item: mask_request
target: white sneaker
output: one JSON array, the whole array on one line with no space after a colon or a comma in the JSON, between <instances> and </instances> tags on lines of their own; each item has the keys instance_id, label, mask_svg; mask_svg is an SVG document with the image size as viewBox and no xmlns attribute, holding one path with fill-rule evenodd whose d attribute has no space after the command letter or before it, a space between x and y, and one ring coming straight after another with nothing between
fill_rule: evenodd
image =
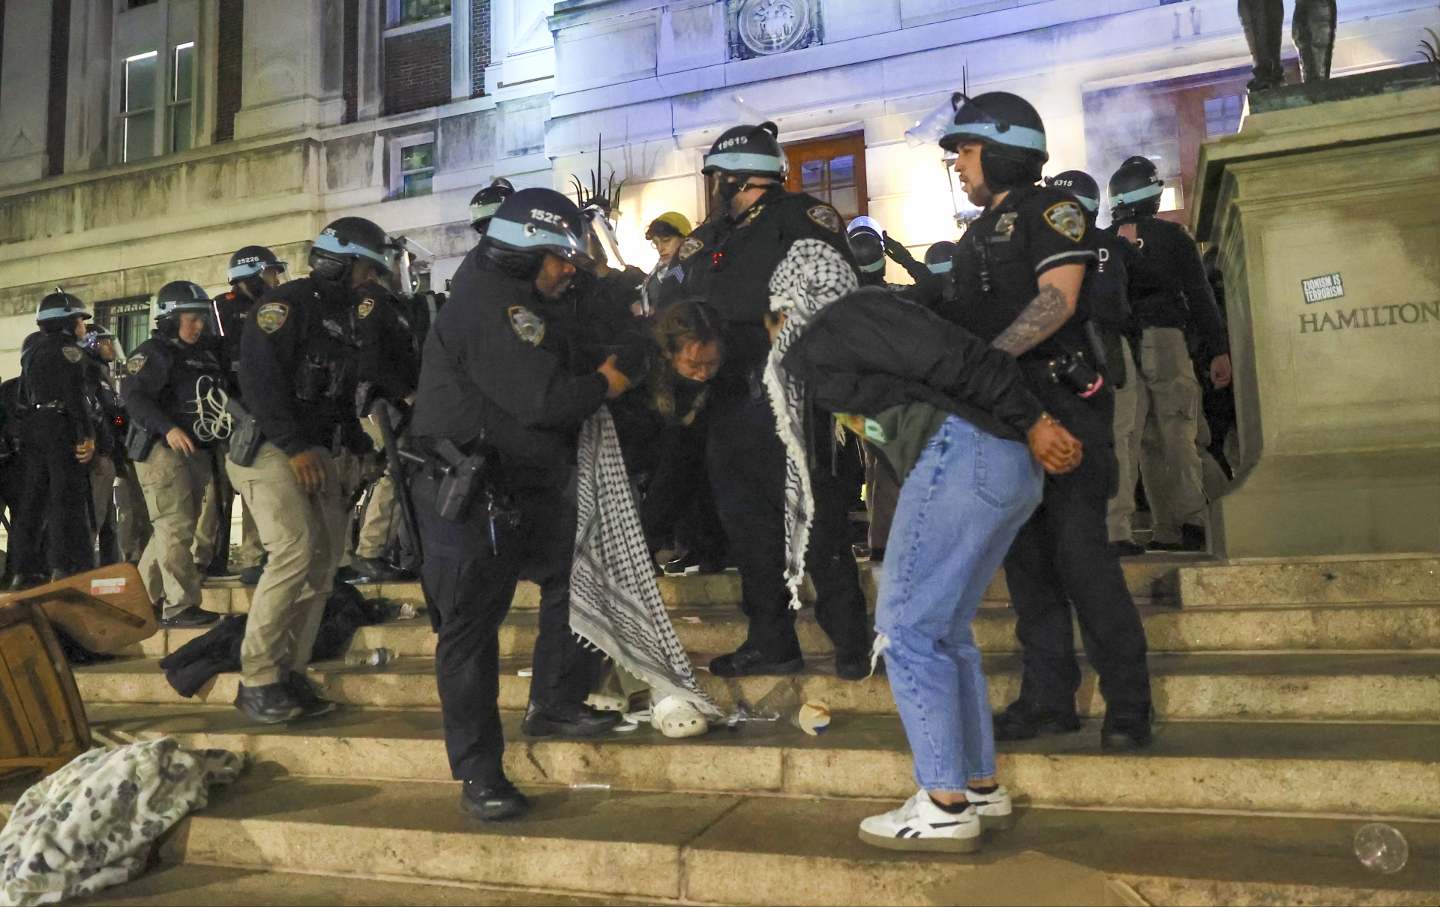
<instances>
[{"instance_id":1,"label":"white sneaker","mask_svg":"<svg viewBox=\"0 0 1440 907\"><path fill-rule=\"evenodd\" d=\"M958 814L950 814L933 803L926 791L920 790L898 809L864 819L860 825L859 836L861 840L875 846L895 850L966 853L977 851L980 845L981 825L977 812L973 806Z\"/></svg>"},{"instance_id":2,"label":"white sneaker","mask_svg":"<svg viewBox=\"0 0 1440 907\"><path fill-rule=\"evenodd\" d=\"M974 807L979 817L983 830L1008 830L1013 826L1012 799L1007 789L1002 785L989 794L982 794L967 788L966 793L967 798Z\"/></svg>"}]
</instances>

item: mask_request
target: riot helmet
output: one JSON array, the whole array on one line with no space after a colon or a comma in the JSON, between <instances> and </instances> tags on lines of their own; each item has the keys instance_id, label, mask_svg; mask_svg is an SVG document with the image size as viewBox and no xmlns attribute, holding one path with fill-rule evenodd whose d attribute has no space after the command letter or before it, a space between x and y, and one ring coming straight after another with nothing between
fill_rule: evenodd
<instances>
[{"instance_id":1,"label":"riot helmet","mask_svg":"<svg viewBox=\"0 0 1440 907\"><path fill-rule=\"evenodd\" d=\"M527 188L516 192L501 203L492 218L481 244L482 253L504 273L525 280L533 279L546 253L554 255L581 268L589 268L590 261L586 253L587 229L585 218L573 201L555 190L544 188Z\"/></svg>"},{"instance_id":2,"label":"riot helmet","mask_svg":"<svg viewBox=\"0 0 1440 907\"><path fill-rule=\"evenodd\" d=\"M104 361L101 351L100 346L104 341L112 341L116 339L115 335L103 325L93 323L88 326L86 334L80 340L80 345L96 358Z\"/></svg>"},{"instance_id":3,"label":"riot helmet","mask_svg":"<svg viewBox=\"0 0 1440 907\"><path fill-rule=\"evenodd\" d=\"M867 216L861 216L853 219L846 228L847 242L856 260L858 269L863 275L883 274L886 266L883 235L884 231L879 222Z\"/></svg>"},{"instance_id":4,"label":"riot helmet","mask_svg":"<svg viewBox=\"0 0 1440 907\"><path fill-rule=\"evenodd\" d=\"M778 125L768 121L757 125L740 125L727 130L718 137L705 156L702 173L706 175L719 172L740 176L765 176L784 180L788 169L785 155L778 142Z\"/></svg>"},{"instance_id":5,"label":"riot helmet","mask_svg":"<svg viewBox=\"0 0 1440 907\"><path fill-rule=\"evenodd\" d=\"M1144 156L1132 156L1124 161L1111 177L1109 184L1112 222L1124 223L1155 215L1159 211L1164 184L1154 163Z\"/></svg>"},{"instance_id":6,"label":"riot helmet","mask_svg":"<svg viewBox=\"0 0 1440 907\"><path fill-rule=\"evenodd\" d=\"M55 292L43 297L37 309L36 324L48 331L67 329L75 318L91 319L92 315L83 302L77 297L64 291L57 287Z\"/></svg>"},{"instance_id":7,"label":"riot helmet","mask_svg":"<svg viewBox=\"0 0 1440 907\"><path fill-rule=\"evenodd\" d=\"M1099 209L1100 201L1100 191L1097 181L1087 173L1079 170L1070 170L1049 178L1045 181L1049 186L1066 192L1074 197L1081 205L1092 219Z\"/></svg>"},{"instance_id":8,"label":"riot helmet","mask_svg":"<svg viewBox=\"0 0 1440 907\"><path fill-rule=\"evenodd\" d=\"M228 265L227 274L229 283L238 290L242 289L252 300L261 297L269 288L263 277L266 272L273 270L283 275L288 267L288 263L278 258L273 251L263 246L253 245L241 248L231 255Z\"/></svg>"},{"instance_id":9,"label":"riot helmet","mask_svg":"<svg viewBox=\"0 0 1440 907\"><path fill-rule=\"evenodd\" d=\"M955 92L950 101L954 113L938 142L947 152L956 152L963 143L976 142L982 144L981 161L986 183L993 192L1034 184L1040 179L1042 166L1049 159L1044 123L1035 108L1019 96L1006 92L989 92L970 99L964 92Z\"/></svg>"},{"instance_id":10,"label":"riot helmet","mask_svg":"<svg viewBox=\"0 0 1440 907\"><path fill-rule=\"evenodd\" d=\"M211 313L211 301L202 287L190 281L180 280L167 283L155 294L154 300L155 322L163 330L176 321L176 317L182 312L189 312L205 316Z\"/></svg>"},{"instance_id":11,"label":"riot helmet","mask_svg":"<svg viewBox=\"0 0 1440 907\"><path fill-rule=\"evenodd\" d=\"M359 217L343 217L327 225L314 242L309 257L312 276L325 281L348 284L352 267L356 261L363 259L371 263L382 276L391 273L393 249L389 236L375 222Z\"/></svg>"},{"instance_id":12,"label":"riot helmet","mask_svg":"<svg viewBox=\"0 0 1440 907\"><path fill-rule=\"evenodd\" d=\"M479 234L484 235L490 220L495 214L501 203L515 193L514 185L506 178L495 178L489 185L476 192L469 204L471 226Z\"/></svg>"},{"instance_id":13,"label":"riot helmet","mask_svg":"<svg viewBox=\"0 0 1440 907\"><path fill-rule=\"evenodd\" d=\"M927 250L924 257L925 264L930 271L937 275L945 275L951 271L954 257L958 249L957 244L947 240L934 243Z\"/></svg>"}]
</instances>

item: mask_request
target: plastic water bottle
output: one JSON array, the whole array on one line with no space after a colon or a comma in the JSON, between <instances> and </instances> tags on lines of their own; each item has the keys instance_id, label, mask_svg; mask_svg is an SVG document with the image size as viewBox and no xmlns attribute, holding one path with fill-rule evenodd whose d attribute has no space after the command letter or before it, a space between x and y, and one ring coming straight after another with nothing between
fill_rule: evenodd
<instances>
[{"instance_id":1,"label":"plastic water bottle","mask_svg":"<svg viewBox=\"0 0 1440 907\"><path fill-rule=\"evenodd\" d=\"M1393 874L1402 870L1408 862L1409 849L1407 840L1399 830L1390 825L1382 823L1367 823L1356 832L1354 839L1354 851L1361 864L1368 870L1382 874Z\"/></svg>"},{"instance_id":2,"label":"plastic water bottle","mask_svg":"<svg viewBox=\"0 0 1440 907\"><path fill-rule=\"evenodd\" d=\"M418 611L412 603L406 602L401 604L396 615L396 620L410 620L418 617Z\"/></svg>"},{"instance_id":3,"label":"plastic water bottle","mask_svg":"<svg viewBox=\"0 0 1440 907\"><path fill-rule=\"evenodd\" d=\"M727 725L734 730L740 723L751 722L786 724L812 736L816 736L828 729L831 719L830 709L823 702L802 700L799 684L792 680L782 680L752 706L742 699L738 702L736 711L727 720Z\"/></svg>"},{"instance_id":4,"label":"plastic water bottle","mask_svg":"<svg viewBox=\"0 0 1440 907\"><path fill-rule=\"evenodd\" d=\"M346 664L353 667L382 667L395 661L398 657L394 651L388 648L382 647L370 650L361 650L350 653L346 659Z\"/></svg>"}]
</instances>

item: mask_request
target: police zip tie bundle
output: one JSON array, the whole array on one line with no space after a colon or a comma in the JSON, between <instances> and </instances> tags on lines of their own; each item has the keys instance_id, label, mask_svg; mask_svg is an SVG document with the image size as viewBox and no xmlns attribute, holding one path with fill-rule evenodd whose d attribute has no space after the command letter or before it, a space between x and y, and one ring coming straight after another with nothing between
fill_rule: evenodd
<instances>
[{"instance_id":1,"label":"police zip tie bundle","mask_svg":"<svg viewBox=\"0 0 1440 907\"><path fill-rule=\"evenodd\" d=\"M233 430L233 417L228 408L230 400L229 395L215 378L209 375L201 375L196 379L195 398L196 417L193 427L194 436L203 443L212 443L229 439Z\"/></svg>"},{"instance_id":2,"label":"police zip tie bundle","mask_svg":"<svg viewBox=\"0 0 1440 907\"><path fill-rule=\"evenodd\" d=\"M570 628L581 640L608 655L618 667L650 684L654 704L673 696L711 719L723 718L722 710L699 687L689 658L677 636L656 583L653 563L639 517L610 410L603 406L584 423L579 439L577 485L577 527L570 587Z\"/></svg>"},{"instance_id":3,"label":"police zip tie bundle","mask_svg":"<svg viewBox=\"0 0 1440 907\"><path fill-rule=\"evenodd\" d=\"M784 356L816 315L825 307L859 287L854 270L834 247L816 238L795 241L770 279L771 310L786 313L787 319L767 358L763 379L775 416L777 433L785 449L785 481L784 488L785 580L794 610L801 607L799 591L805 575L805 559L815 507L808 467L805 425L806 412L804 383L787 373L781 363Z\"/></svg>"}]
</instances>

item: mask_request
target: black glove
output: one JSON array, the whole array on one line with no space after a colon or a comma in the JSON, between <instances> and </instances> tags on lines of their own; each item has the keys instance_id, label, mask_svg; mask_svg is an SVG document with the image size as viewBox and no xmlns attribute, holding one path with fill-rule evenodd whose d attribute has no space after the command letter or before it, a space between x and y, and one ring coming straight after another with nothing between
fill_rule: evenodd
<instances>
[{"instance_id":1,"label":"black glove","mask_svg":"<svg viewBox=\"0 0 1440 907\"><path fill-rule=\"evenodd\" d=\"M927 266L917 260L909 250L903 245L889 236L887 231L883 236L885 254L904 268L916 284L922 284L934 277Z\"/></svg>"}]
</instances>

